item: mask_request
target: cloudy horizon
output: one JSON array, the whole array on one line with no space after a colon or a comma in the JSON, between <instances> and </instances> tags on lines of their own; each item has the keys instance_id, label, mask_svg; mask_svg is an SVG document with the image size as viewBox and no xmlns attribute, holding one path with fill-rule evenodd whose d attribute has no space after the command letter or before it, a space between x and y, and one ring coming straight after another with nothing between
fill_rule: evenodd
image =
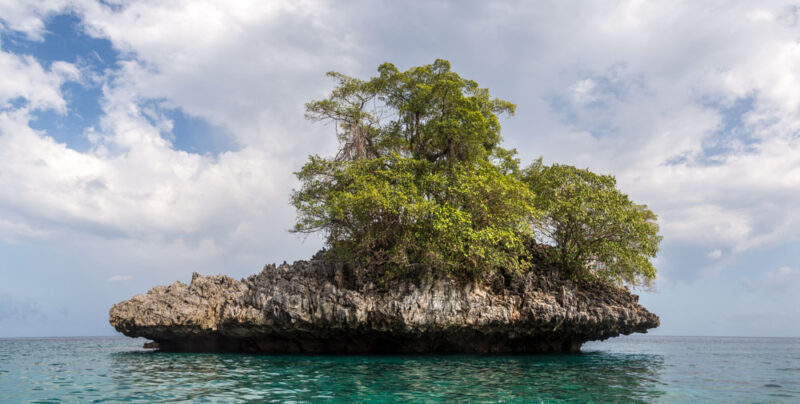
<instances>
[{"instance_id":1,"label":"cloudy horizon","mask_svg":"<svg viewBox=\"0 0 800 404\"><path fill-rule=\"evenodd\" d=\"M389 61L403 69L447 58L457 73L488 88L494 96L517 104L516 116L503 118L504 147L516 148L524 164L538 157L616 176L620 189L658 214L664 241L656 263L658 278L653 291L639 291L643 305L661 316L662 326L650 333L672 335L800 336L800 188L800 5L776 1L652 2L478 2L298 1L276 2L75 0L17 2L0 0L0 337L115 334L107 321L109 306L157 285L189 280L193 271L242 277L259 271L264 264L308 258L322 245L321 237L289 234L295 215L288 198L298 170L309 154L333 155L337 146L332 127L304 120L303 103L323 97L334 86L324 73L333 70L359 77L375 76L377 65Z\"/></svg>"}]
</instances>

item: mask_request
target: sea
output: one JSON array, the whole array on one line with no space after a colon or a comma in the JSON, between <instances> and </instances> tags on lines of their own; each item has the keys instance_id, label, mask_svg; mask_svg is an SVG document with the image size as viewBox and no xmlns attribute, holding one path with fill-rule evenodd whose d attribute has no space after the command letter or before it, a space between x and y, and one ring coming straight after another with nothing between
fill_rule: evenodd
<instances>
[{"instance_id":1,"label":"sea","mask_svg":"<svg viewBox=\"0 0 800 404\"><path fill-rule=\"evenodd\" d=\"M638 335L585 344L580 354L505 356L470 355L426 356L348 356L161 353L141 348L144 340L121 337L43 338L0 339L0 402L5 403L129 403L197 403L208 402L231 403L311 403L315 402L374 403L418 402L621 403L641 402L672 403L800 403L800 338L671 337Z\"/></svg>"}]
</instances>

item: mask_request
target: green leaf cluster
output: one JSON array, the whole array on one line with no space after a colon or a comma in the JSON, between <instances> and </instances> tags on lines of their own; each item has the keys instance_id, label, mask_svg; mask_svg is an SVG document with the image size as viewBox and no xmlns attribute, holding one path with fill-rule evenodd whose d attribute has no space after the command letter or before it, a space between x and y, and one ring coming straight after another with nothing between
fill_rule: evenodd
<instances>
[{"instance_id":1,"label":"green leaf cluster","mask_svg":"<svg viewBox=\"0 0 800 404\"><path fill-rule=\"evenodd\" d=\"M537 240L555 247L548 250L548 259L575 278L600 278L611 282L634 284L648 284L656 277L656 270L650 260L656 256L661 239L655 214L644 205L635 204L616 188L616 180L611 176L595 174L588 170L566 165L543 166L540 158L524 171L524 180L536 195L535 206L545 214L536 220Z\"/></svg>"},{"instance_id":2,"label":"green leaf cluster","mask_svg":"<svg viewBox=\"0 0 800 404\"><path fill-rule=\"evenodd\" d=\"M452 71L449 62L437 59L434 63L401 71L389 62L378 67L378 75L365 81L334 72L327 73L338 83L328 98L306 104L306 117L312 120L335 122L341 149L333 159L313 155L296 175L302 184L290 197L299 215L294 232L324 232L331 256L382 280L403 277L445 276L476 280L499 271L517 273L532 268L532 244L547 243L546 258L574 277L595 277L614 282L645 283L656 276L650 259L655 256L660 240L654 214L642 206L636 205L616 189L615 179L566 166L543 167L541 160L522 171L515 150L502 149L498 114L514 114L514 104L491 97L488 90Z\"/></svg>"},{"instance_id":3,"label":"green leaf cluster","mask_svg":"<svg viewBox=\"0 0 800 404\"><path fill-rule=\"evenodd\" d=\"M334 72L327 73L337 81L337 85L328 98L306 104L306 117L313 120L332 120L338 124L337 131L342 146L337 160L351 160L376 157L392 152L419 160L426 160L431 162L444 161L454 164L459 162L487 160L501 140L498 113L514 114L515 104L490 97L488 89L482 88L474 81L462 78L452 70L448 61L439 59L432 64L417 67L401 72L392 63L385 63L378 68L379 75L368 80L362 80Z\"/></svg>"},{"instance_id":4,"label":"green leaf cluster","mask_svg":"<svg viewBox=\"0 0 800 404\"><path fill-rule=\"evenodd\" d=\"M297 174L303 186L292 195L292 203L298 208L298 222L294 230L301 232L325 231L331 253L339 260L367 269L383 278L452 276L463 279L477 279L500 268L511 271L522 271L529 268L530 262L525 258L525 242L533 236L530 218L537 215L533 207L533 195L527 186L519 180L504 174L489 162L463 162L443 169L437 163L405 157L392 152L381 157L344 162L314 157Z\"/></svg>"}]
</instances>

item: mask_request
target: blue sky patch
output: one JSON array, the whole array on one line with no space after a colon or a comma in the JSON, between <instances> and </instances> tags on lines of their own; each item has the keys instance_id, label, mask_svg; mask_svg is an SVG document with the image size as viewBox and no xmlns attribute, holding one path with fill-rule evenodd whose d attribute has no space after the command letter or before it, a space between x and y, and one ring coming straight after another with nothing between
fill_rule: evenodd
<instances>
[{"instance_id":1,"label":"blue sky patch","mask_svg":"<svg viewBox=\"0 0 800 404\"><path fill-rule=\"evenodd\" d=\"M64 143L70 148L77 151L84 152L89 149L91 145L85 132L90 127L96 127L103 112L99 102L102 97L102 89L95 85L89 86L73 82L67 82L62 87L63 95L67 103L67 113L63 114L54 110L38 110L31 113L32 118L30 124L33 129L43 131L60 143Z\"/></svg>"},{"instance_id":2,"label":"blue sky patch","mask_svg":"<svg viewBox=\"0 0 800 404\"><path fill-rule=\"evenodd\" d=\"M92 75L104 75L106 71L114 68L119 58L119 54L106 39L93 38L84 32L79 18L72 14L56 15L47 20L44 41L32 41L19 32L3 32L2 50L9 52L33 56L45 69L49 69L54 62L61 61L72 63L80 68L84 77L80 82L65 82L60 89L67 104L67 114L52 110L37 110L32 112L30 126L45 133L72 149L83 152L91 146L85 133L87 128L97 126L103 112L100 103L102 99L102 83L92 80ZM17 103L11 107L19 107L25 104Z\"/></svg>"},{"instance_id":3,"label":"blue sky patch","mask_svg":"<svg viewBox=\"0 0 800 404\"><path fill-rule=\"evenodd\" d=\"M746 127L745 116L755 108L756 97L752 95L736 99L731 105L723 105L708 103L707 106L718 110L721 116L721 123L718 129L703 142L703 154L698 162L705 164L718 164L721 158L735 151L735 147L742 148L740 147L749 148L758 141L752 135L751 131Z\"/></svg>"},{"instance_id":4,"label":"blue sky patch","mask_svg":"<svg viewBox=\"0 0 800 404\"><path fill-rule=\"evenodd\" d=\"M173 127L170 139L176 149L203 155L211 155L216 156L227 151L234 151L239 150L241 146L232 135L222 128L211 124L205 120L185 114L181 109L174 109L167 112L167 116L173 121Z\"/></svg>"},{"instance_id":5,"label":"blue sky patch","mask_svg":"<svg viewBox=\"0 0 800 404\"><path fill-rule=\"evenodd\" d=\"M103 111L101 104L103 98L102 81L95 79L105 77L115 69L120 59L120 54L108 40L95 38L86 34L78 17L72 14L61 14L47 19L44 41L34 41L17 32L3 32L2 47L4 51L19 54L31 55L47 70L55 61L63 61L73 63L81 69L84 78L79 82L67 82L62 85L62 92L67 104L67 114L52 110L37 110L32 112L30 126L45 133L73 150L86 152L91 146L85 131L91 127L98 127ZM164 100L153 100L143 104L173 122L172 132L162 132L162 136L171 141L176 149L204 155L217 155L225 151L236 150L240 147L232 135L202 119L185 114L179 109L166 109L162 107ZM21 98L10 102L10 108L20 108L28 101ZM155 125L153 117L147 118Z\"/></svg>"},{"instance_id":6,"label":"blue sky patch","mask_svg":"<svg viewBox=\"0 0 800 404\"><path fill-rule=\"evenodd\" d=\"M91 67L92 70L101 71L106 68L114 67L119 58L119 53L113 47L109 40L91 37L85 33L80 19L72 14L61 14L50 18L46 21L44 41L31 41L22 33L10 31L4 31L2 37L2 49L8 52L31 55L47 69L54 61L65 61Z\"/></svg>"}]
</instances>

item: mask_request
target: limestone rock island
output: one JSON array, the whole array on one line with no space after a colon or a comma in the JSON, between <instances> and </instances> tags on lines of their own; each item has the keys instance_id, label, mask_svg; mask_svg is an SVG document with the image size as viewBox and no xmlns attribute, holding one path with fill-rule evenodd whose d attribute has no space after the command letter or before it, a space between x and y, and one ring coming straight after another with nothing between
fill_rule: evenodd
<instances>
[{"instance_id":1,"label":"limestone rock island","mask_svg":"<svg viewBox=\"0 0 800 404\"><path fill-rule=\"evenodd\" d=\"M583 343L646 330L659 326L659 318L637 303L638 297L625 289L600 283L588 284L561 279L553 274L529 273L514 279L507 285L486 286L448 281L414 283L398 281L384 290L373 285L357 286L349 283L341 269L320 258L276 266L268 265L258 274L239 281L228 277L194 275L188 285L179 282L158 287L113 306L110 312L110 323L126 336L150 338L164 351L223 351L273 353L527 353L578 351Z\"/></svg>"},{"instance_id":2,"label":"limestone rock island","mask_svg":"<svg viewBox=\"0 0 800 404\"><path fill-rule=\"evenodd\" d=\"M309 261L266 267L262 272L239 281L225 276L193 276L191 283L160 286L112 307L109 322L126 336L150 338L162 350L285 353L495 353L575 352L585 342L657 328L660 319L638 304L638 297L619 285L648 285L657 277L653 263L661 240L656 214L618 190L615 177L563 164L544 165L542 157L523 167L514 149L501 148L500 115L513 115L516 105L491 96L488 90L452 71L449 61L441 60L402 71L389 62L379 66L377 76L365 80L330 71L337 84L327 98L306 103L307 119L334 123L340 148L334 157L312 155L296 175L300 184L289 197L298 214L292 232L324 234L326 249Z\"/></svg>"}]
</instances>

